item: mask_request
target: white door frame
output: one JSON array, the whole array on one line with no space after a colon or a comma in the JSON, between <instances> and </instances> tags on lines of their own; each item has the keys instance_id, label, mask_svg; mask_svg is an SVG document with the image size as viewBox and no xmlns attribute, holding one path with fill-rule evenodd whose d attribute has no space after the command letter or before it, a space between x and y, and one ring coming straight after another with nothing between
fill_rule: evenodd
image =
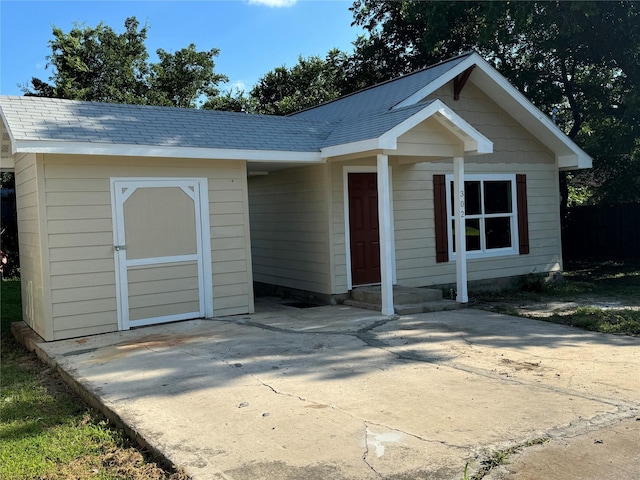
<instances>
[{"instance_id":1,"label":"white door frame","mask_svg":"<svg viewBox=\"0 0 640 480\"><path fill-rule=\"evenodd\" d=\"M209 317L213 316L213 299L208 191L208 182L206 178L171 178L149 177L113 177L110 179L114 251L116 293L118 324L118 330L127 330L132 327L194 318L193 313L169 315L131 322L129 318L128 285L128 267L135 266L185 261L196 261L198 266L199 316ZM122 248L126 243L124 228L124 202L139 188L153 188L155 187L179 187L193 199L196 216L196 254L127 260L126 255L126 248Z\"/></svg>"},{"instance_id":2,"label":"white door frame","mask_svg":"<svg viewBox=\"0 0 640 480\"><path fill-rule=\"evenodd\" d=\"M345 236L345 246L347 277L347 290L353 290L351 266L350 231L349 207L348 176L349 173L377 173L377 166L343 166L343 194L344 214ZM391 248L392 252L391 259L392 281L394 285L397 283L396 272L395 239L394 216L393 207L392 168L389 166L389 187L390 203L392 207L390 212L391 230Z\"/></svg>"}]
</instances>

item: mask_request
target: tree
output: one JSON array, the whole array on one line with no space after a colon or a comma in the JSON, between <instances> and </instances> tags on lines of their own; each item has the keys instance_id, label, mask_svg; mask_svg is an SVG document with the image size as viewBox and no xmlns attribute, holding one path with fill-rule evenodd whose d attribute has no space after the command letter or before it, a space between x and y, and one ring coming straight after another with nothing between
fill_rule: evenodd
<instances>
[{"instance_id":1,"label":"tree","mask_svg":"<svg viewBox=\"0 0 640 480\"><path fill-rule=\"evenodd\" d=\"M236 89L236 90L232 89L222 92L215 96L210 96L201 108L206 109L228 111L236 112L255 113L256 111L255 103L253 99L247 96L243 90Z\"/></svg>"},{"instance_id":2,"label":"tree","mask_svg":"<svg viewBox=\"0 0 640 480\"><path fill-rule=\"evenodd\" d=\"M257 112L266 114L285 115L335 99L343 93L344 78L341 67L346 57L344 53L335 49L330 51L324 59L317 56L299 57L297 64L290 68L283 65L262 76L249 94L255 103L254 107Z\"/></svg>"},{"instance_id":3,"label":"tree","mask_svg":"<svg viewBox=\"0 0 640 480\"><path fill-rule=\"evenodd\" d=\"M94 27L86 27L76 24L67 34L57 27L53 27L53 39L49 42L52 52L48 59L47 67L51 67L53 71L49 83L37 78L32 79L30 87L24 89L26 95L33 95L91 101L136 104L167 105L182 107L195 107L199 101L218 94L217 84L228 79L214 71L214 58L219 54L219 50L197 51L194 43L172 54L162 49L157 50L159 63L149 63L146 46L147 26L141 26L134 16L125 20L125 31L119 35L110 27L101 23Z\"/></svg>"},{"instance_id":4,"label":"tree","mask_svg":"<svg viewBox=\"0 0 640 480\"><path fill-rule=\"evenodd\" d=\"M53 27L53 39L49 42L52 52L48 59L47 67L52 67L53 73L50 78L51 84L36 78L31 81L32 90L25 90L26 95L49 96L60 98L121 103L146 103L147 85L146 80L149 70L147 60L148 56L145 44L147 29L146 25L139 29L139 23L133 16L125 20L125 33L117 34L109 27L101 23L94 27L82 27L77 24L67 34L57 27Z\"/></svg>"},{"instance_id":5,"label":"tree","mask_svg":"<svg viewBox=\"0 0 640 480\"><path fill-rule=\"evenodd\" d=\"M214 59L219 53L219 49L212 49L206 52L197 52L195 44L191 44L186 48L182 49L173 54L169 53L162 49L156 51L161 62L150 66L151 73L149 80L150 85L148 96L154 104L181 107L195 108L197 100L201 97L215 97L219 95L217 87L218 83L229 80L226 76L214 72Z\"/></svg>"},{"instance_id":6,"label":"tree","mask_svg":"<svg viewBox=\"0 0 640 480\"><path fill-rule=\"evenodd\" d=\"M350 75L355 81L373 75L377 80L414 70L472 49L477 50L544 112L550 113L558 107L557 124L573 139L594 157L594 172L571 175L569 181L584 181L588 176L592 191L591 200L613 198L611 188L627 178L619 177L636 171L639 119L640 75L640 14L637 3L631 1L601 2L483 2L393 1L357 0L351 8L354 13L354 22L368 30L368 37L357 42ZM627 191L626 201L640 201L640 189ZM368 51L374 48L377 56L371 57ZM568 193L565 187L562 198L567 199ZM374 65L365 63L373 57ZM616 142L606 141L615 138Z\"/></svg>"}]
</instances>

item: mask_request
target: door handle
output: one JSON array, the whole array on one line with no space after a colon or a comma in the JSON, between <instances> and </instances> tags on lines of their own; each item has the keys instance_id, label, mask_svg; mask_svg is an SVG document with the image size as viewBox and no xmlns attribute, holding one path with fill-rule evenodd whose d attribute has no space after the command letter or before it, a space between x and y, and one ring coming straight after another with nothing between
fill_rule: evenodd
<instances>
[{"instance_id":1,"label":"door handle","mask_svg":"<svg viewBox=\"0 0 640 480\"><path fill-rule=\"evenodd\" d=\"M116 251L126 250L126 245L115 245L114 248L115 252Z\"/></svg>"}]
</instances>

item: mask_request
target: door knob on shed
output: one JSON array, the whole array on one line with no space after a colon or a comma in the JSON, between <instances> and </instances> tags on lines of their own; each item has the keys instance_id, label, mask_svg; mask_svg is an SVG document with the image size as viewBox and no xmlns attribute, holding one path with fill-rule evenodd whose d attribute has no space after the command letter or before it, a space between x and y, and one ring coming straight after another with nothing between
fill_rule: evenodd
<instances>
[{"instance_id":1,"label":"door knob on shed","mask_svg":"<svg viewBox=\"0 0 640 480\"><path fill-rule=\"evenodd\" d=\"M114 248L115 252L116 251L126 250L126 245L115 245Z\"/></svg>"}]
</instances>

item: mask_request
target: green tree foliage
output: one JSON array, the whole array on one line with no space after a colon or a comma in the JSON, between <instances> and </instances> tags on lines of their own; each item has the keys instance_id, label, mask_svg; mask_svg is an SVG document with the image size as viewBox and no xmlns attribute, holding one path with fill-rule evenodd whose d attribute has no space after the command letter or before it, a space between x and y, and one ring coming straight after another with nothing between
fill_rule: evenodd
<instances>
[{"instance_id":1,"label":"green tree foliage","mask_svg":"<svg viewBox=\"0 0 640 480\"><path fill-rule=\"evenodd\" d=\"M150 63L145 43L148 26L141 26L134 16L125 20L125 31L119 35L110 27L101 23L94 27L75 25L68 33L53 27L53 38L49 43L52 53L48 57L48 67L53 68L49 83L37 78L32 79L30 87L25 87L25 94L30 95L93 101L135 104L168 105L183 107L195 107L201 98L218 95L217 84L226 80L226 76L215 73L214 59L220 52L216 49L198 52L193 44L174 53L158 50L159 63Z\"/></svg>"},{"instance_id":2,"label":"green tree foliage","mask_svg":"<svg viewBox=\"0 0 640 480\"><path fill-rule=\"evenodd\" d=\"M573 182L587 183L591 187L590 201L640 201L638 166L638 137L640 102L640 19L639 4L631 1L606 1L482 2L396 1L356 0L352 7L355 23L364 27L369 34L355 43L356 50L351 59L350 77L355 84L381 81L428 65L474 48L487 59L537 106L549 115L556 107L558 126L594 157L594 170L571 176Z\"/></svg>"},{"instance_id":3,"label":"green tree foliage","mask_svg":"<svg viewBox=\"0 0 640 480\"><path fill-rule=\"evenodd\" d=\"M257 111L256 109L255 102L252 98L247 96L243 90L236 89L236 90L231 89L226 91L222 92L215 96L210 96L201 108L205 109L218 110L237 112L253 113Z\"/></svg>"},{"instance_id":4,"label":"green tree foliage","mask_svg":"<svg viewBox=\"0 0 640 480\"><path fill-rule=\"evenodd\" d=\"M226 76L214 72L214 58L220 53L217 48L206 52L198 52L194 43L186 47L172 54L160 49L156 52L161 62L150 66L151 74L149 78L150 87L148 97L153 99L153 103L182 107L195 108L197 99L203 96L210 97L219 96L218 83L229 80Z\"/></svg>"},{"instance_id":5,"label":"green tree foliage","mask_svg":"<svg viewBox=\"0 0 640 480\"><path fill-rule=\"evenodd\" d=\"M284 66L278 67L261 77L249 94L254 103L253 107L255 111L266 114L285 115L335 99L343 93L344 81L344 75L341 67L346 57L344 53L334 49L329 52L324 60L319 56L299 57L297 64L290 68Z\"/></svg>"}]
</instances>

